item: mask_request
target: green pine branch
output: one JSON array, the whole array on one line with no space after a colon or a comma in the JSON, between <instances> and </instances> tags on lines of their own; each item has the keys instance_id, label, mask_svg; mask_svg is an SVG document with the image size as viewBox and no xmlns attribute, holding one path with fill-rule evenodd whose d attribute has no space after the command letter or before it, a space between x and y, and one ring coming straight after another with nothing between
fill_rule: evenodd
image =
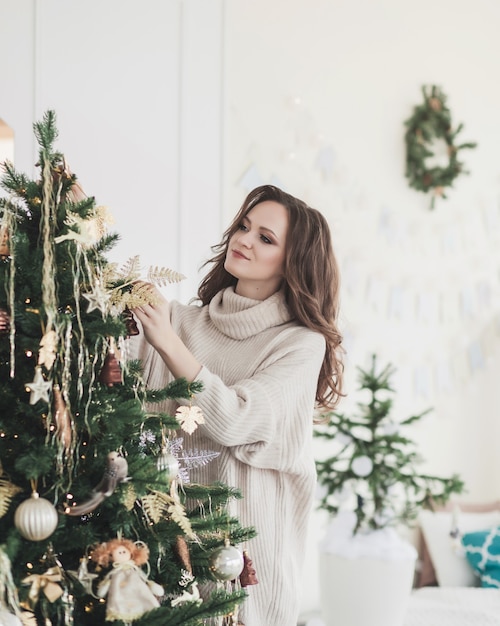
<instances>
[{"instance_id":1,"label":"green pine branch","mask_svg":"<svg viewBox=\"0 0 500 626\"><path fill-rule=\"evenodd\" d=\"M205 620L211 617L223 616L231 613L246 599L247 595L246 591L242 590L229 595L223 591L214 592L210 597L199 604L193 602L187 603L174 609L166 606L154 610L147 613L139 619L134 622L135 626L163 626L167 624L170 626L202 626Z\"/></svg>"}]
</instances>

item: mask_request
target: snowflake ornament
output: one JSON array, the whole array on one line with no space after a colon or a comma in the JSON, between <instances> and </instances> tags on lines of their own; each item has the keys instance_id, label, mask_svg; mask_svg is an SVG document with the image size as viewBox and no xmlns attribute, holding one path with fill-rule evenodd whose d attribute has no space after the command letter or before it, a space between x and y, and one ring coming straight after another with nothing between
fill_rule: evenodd
<instances>
[{"instance_id":1,"label":"snowflake ornament","mask_svg":"<svg viewBox=\"0 0 500 626\"><path fill-rule=\"evenodd\" d=\"M204 417L200 408L196 406L180 406L177 410L175 416L178 420L182 429L189 434L192 434L197 428L199 424L205 423Z\"/></svg>"},{"instance_id":2,"label":"snowflake ornament","mask_svg":"<svg viewBox=\"0 0 500 626\"><path fill-rule=\"evenodd\" d=\"M165 438L164 445L165 450L176 458L179 463L178 476L180 483L188 485L191 481L190 474L191 470L202 467L211 462L221 454L212 450L200 450L197 448L186 450L183 447L184 437L174 437L172 438Z\"/></svg>"},{"instance_id":3,"label":"snowflake ornament","mask_svg":"<svg viewBox=\"0 0 500 626\"><path fill-rule=\"evenodd\" d=\"M151 430L147 429L147 430L142 431L139 437L138 444L139 449L143 452L152 445L156 443L156 435Z\"/></svg>"},{"instance_id":4,"label":"snowflake ornament","mask_svg":"<svg viewBox=\"0 0 500 626\"><path fill-rule=\"evenodd\" d=\"M186 484L190 483L190 470L202 467L211 462L221 454L217 452L209 450L201 450L195 449L183 451L179 459L181 463L181 467L179 469L179 477L182 483Z\"/></svg>"},{"instance_id":5,"label":"snowflake ornament","mask_svg":"<svg viewBox=\"0 0 500 626\"><path fill-rule=\"evenodd\" d=\"M168 452L172 454L177 457L179 457L183 449L183 437L172 437L174 438L169 438L165 440L165 444L167 448Z\"/></svg>"}]
</instances>

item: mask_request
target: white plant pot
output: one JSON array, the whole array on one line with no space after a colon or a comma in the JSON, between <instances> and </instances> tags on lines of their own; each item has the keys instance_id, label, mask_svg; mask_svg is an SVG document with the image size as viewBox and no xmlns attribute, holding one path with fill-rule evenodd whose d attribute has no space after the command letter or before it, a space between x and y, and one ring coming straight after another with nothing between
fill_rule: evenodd
<instances>
[{"instance_id":1,"label":"white plant pot","mask_svg":"<svg viewBox=\"0 0 500 626\"><path fill-rule=\"evenodd\" d=\"M406 611L413 583L415 564L415 558L395 559L387 559L361 556L353 558L321 552L320 557L320 592L322 616L326 626L403 626Z\"/></svg>"}]
</instances>

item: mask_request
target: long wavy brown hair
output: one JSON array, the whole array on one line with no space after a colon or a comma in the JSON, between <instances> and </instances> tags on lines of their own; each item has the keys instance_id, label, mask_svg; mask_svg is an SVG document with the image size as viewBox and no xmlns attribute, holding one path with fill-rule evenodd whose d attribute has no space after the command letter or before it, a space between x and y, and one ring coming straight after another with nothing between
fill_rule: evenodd
<instances>
[{"instance_id":1,"label":"long wavy brown hair","mask_svg":"<svg viewBox=\"0 0 500 626\"><path fill-rule=\"evenodd\" d=\"M333 249L330 228L324 216L317 210L273 185L264 185L256 188L248 194L235 218L224 233L219 244L212 246L214 256L203 264L212 266L200 284L197 296L204 306L221 290L237 283L237 279L225 270L224 266L229 240L239 228L244 217L258 204L264 201L275 201L288 210L289 222L286 243L283 290L287 304L294 319L300 324L322 334L326 341L326 350L317 385L316 402L319 408L332 410L342 396L343 365L342 358L343 350L341 345L342 337L337 326L339 310L339 291L340 281L338 265Z\"/></svg>"}]
</instances>

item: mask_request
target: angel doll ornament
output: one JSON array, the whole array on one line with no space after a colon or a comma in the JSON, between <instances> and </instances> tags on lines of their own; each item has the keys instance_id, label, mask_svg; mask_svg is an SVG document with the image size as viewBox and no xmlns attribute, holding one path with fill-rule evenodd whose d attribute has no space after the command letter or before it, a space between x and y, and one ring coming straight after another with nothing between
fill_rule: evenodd
<instances>
[{"instance_id":1,"label":"angel doll ornament","mask_svg":"<svg viewBox=\"0 0 500 626\"><path fill-rule=\"evenodd\" d=\"M106 568L112 563L112 568L98 585L97 595L102 598L106 597L106 621L122 621L126 624L129 624L146 612L160 606L159 598L165 594L162 586L148 579L140 565L147 563L149 556L149 548L142 542L134 542L127 539L117 538L101 544L92 551L90 555L93 561Z\"/></svg>"}]
</instances>

